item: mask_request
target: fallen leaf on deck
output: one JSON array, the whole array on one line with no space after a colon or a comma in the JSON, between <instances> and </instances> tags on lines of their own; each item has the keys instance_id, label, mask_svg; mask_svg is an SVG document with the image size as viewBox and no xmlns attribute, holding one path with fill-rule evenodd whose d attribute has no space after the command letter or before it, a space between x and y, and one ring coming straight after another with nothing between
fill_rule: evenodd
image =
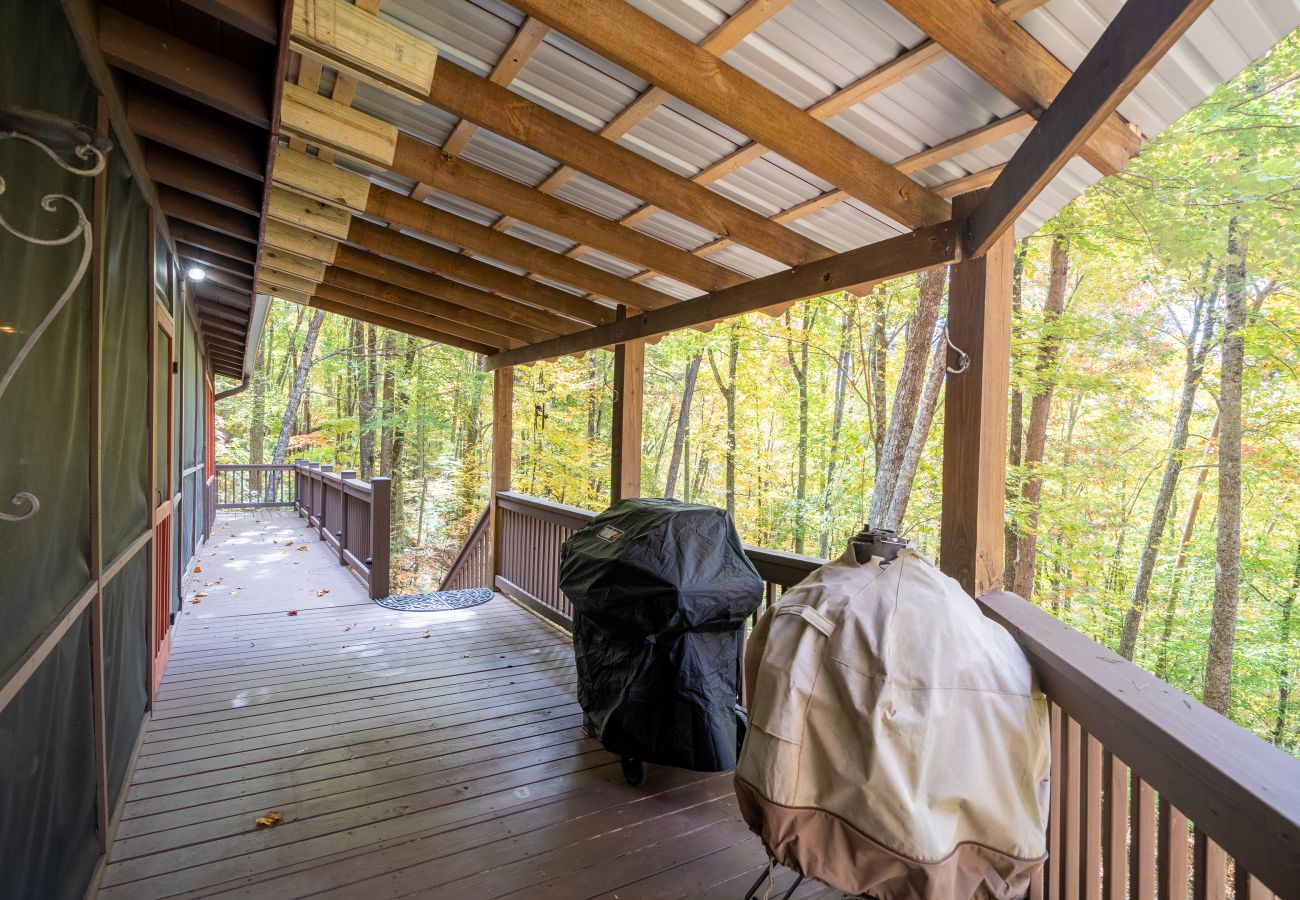
<instances>
[{"instance_id":1,"label":"fallen leaf on deck","mask_svg":"<svg viewBox=\"0 0 1300 900\"><path fill-rule=\"evenodd\" d=\"M422 636L424 638L430 638L431 636L430 632L426 631Z\"/></svg>"},{"instance_id":2,"label":"fallen leaf on deck","mask_svg":"<svg viewBox=\"0 0 1300 900\"><path fill-rule=\"evenodd\" d=\"M287 612L288 617L289 616L295 616L299 615L297 610L292 610Z\"/></svg>"},{"instance_id":3,"label":"fallen leaf on deck","mask_svg":"<svg viewBox=\"0 0 1300 900\"><path fill-rule=\"evenodd\" d=\"M208 596L206 592L197 592L194 596L200 598Z\"/></svg>"},{"instance_id":4,"label":"fallen leaf on deck","mask_svg":"<svg viewBox=\"0 0 1300 900\"><path fill-rule=\"evenodd\" d=\"M273 827L279 824L282 820L282 814L277 811L270 811L264 815L256 818L255 823L258 828L264 828Z\"/></svg>"},{"instance_id":5,"label":"fallen leaf on deck","mask_svg":"<svg viewBox=\"0 0 1300 900\"><path fill-rule=\"evenodd\" d=\"M290 546L294 544L294 540L289 540L285 542L285 546Z\"/></svg>"},{"instance_id":6,"label":"fallen leaf on deck","mask_svg":"<svg viewBox=\"0 0 1300 900\"><path fill-rule=\"evenodd\" d=\"M343 629L344 633L351 631L353 626L348 626Z\"/></svg>"},{"instance_id":7,"label":"fallen leaf on deck","mask_svg":"<svg viewBox=\"0 0 1300 900\"><path fill-rule=\"evenodd\" d=\"M330 589L321 589L316 591L316 596L320 597L330 593Z\"/></svg>"},{"instance_id":8,"label":"fallen leaf on deck","mask_svg":"<svg viewBox=\"0 0 1300 900\"><path fill-rule=\"evenodd\" d=\"M195 599L191 600L192 604L197 604L201 603L201 599Z\"/></svg>"},{"instance_id":9,"label":"fallen leaf on deck","mask_svg":"<svg viewBox=\"0 0 1300 900\"><path fill-rule=\"evenodd\" d=\"M298 552L303 552L308 550L310 548L306 545L301 545L296 548Z\"/></svg>"},{"instance_id":10,"label":"fallen leaf on deck","mask_svg":"<svg viewBox=\"0 0 1300 900\"><path fill-rule=\"evenodd\" d=\"M194 573L201 573L202 569L198 566L195 566L193 570Z\"/></svg>"}]
</instances>

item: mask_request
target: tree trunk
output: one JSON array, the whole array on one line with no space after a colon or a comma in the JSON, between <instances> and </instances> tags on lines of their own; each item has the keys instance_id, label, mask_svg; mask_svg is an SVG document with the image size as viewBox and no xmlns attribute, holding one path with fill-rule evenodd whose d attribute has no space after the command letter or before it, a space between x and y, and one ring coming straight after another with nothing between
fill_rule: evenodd
<instances>
[{"instance_id":1,"label":"tree trunk","mask_svg":"<svg viewBox=\"0 0 1300 900\"><path fill-rule=\"evenodd\" d=\"M929 370L920 403L920 409L901 462L890 507L889 520L895 523L895 527L901 530L921 456L927 443L947 367L946 338L946 325L940 332L932 353Z\"/></svg>"},{"instance_id":2,"label":"tree trunk","mask_svg":"<svg viewBox=\"0 0 1300 900\"><path fill-rule=\"evenodd\" d=\"M284 463L299 404L306 390L308 376L314 361L313 354L325 312L316 309L309 323L302 348L299 354L294 376L285 410L281 420L281 425L272 456L272 464L279 465ZM277 486L274 477L268 479L268 493L274 495Z\"/></svg>"},{"instance_id":3,"label":"tree trunk","mask_svg":"<svg viewBox=\"0 0 1300 900\"><path fill-rule=\"evenodd\" d=\"M260 465L265 463L267 373L269 350L273 337L273 322L268 318L265 334L258 352L258 357L252 377L252 396L251 401L249 443L249 464ZM250 486L255 496L262 496L261 492L265 481L262 472L256 470L250 473Z\"/></svg>"},{"instance_id":4,"label":"tree trunk","mask_svg":"<svg viewBox=\"0 0 1300 900\"><path fill-rule=\"evenodd\" d=\"M1051 402L1057 376L1055 370L1059 349L1058 321L1064 309L1066 280L1068 276L1068 246L1063 234L1054 237L1051 253L1051 274L1043 312L1034 388L1024 449L1024 464L1027 473L1021 492L1025 524L1024 533L1019 536L1014 592L1027 600L1032 599L1036 560L1038 508L1041 497L1042 478L1038 470L1044 457Z\"/></svg>"},{"instance_id":5,"label":"tree trunk","mask_svg":"<svg viewBox=\"0 0 1300 900\"><path fill-rule=\"evenodd\" d=\"M736 374L739 352L739 334L737 324L733 322L729 330L727 372L725 382L716 363L712 349L709 352L710 366L719 389L724 399L726 424L725 449L725 497L727 513L735 518L736 456Z\"/></svg>"},{"instance_id":6,"label":"tree trunk","mask_svg":"<svg viewBox=\"0 0 1300 900\"><path fill-rule=\"evenodd\" d=\"M912 316L908 323L905 348L883 444L876 469L876 476L869 508L868 521L873 527L896 528L898 524L888 517L903 457L915 424L918 405L923 388L927 359L943 293L947 270L945 266L922 273L918 278L918 299Z\"/></svg>"},{"instance_id":7,"label":"tree trunk","mask_svg":"<svg viewBox=\"0 0 1300 900\"><path fill-rule=\"evenodd\" d=\"M1022 329L1020 324L1023 307L1023 282L1025 261L1029 246L1028 239L1022 239L1018 244L1014 265L1012 295L1013 350L1010 407L1008 434L1009 438L1008 465L1011 470L1006 485L1006 508L1004 546L1004 584L1015 585L1019 544L1019 532L1014 515L1017 501L1019 468L1023 462L1023 392L1020 386L1018 359L1015 349L1019 341Z\"/></svg>"},{"instance_id":8,"label":"tree trunk","mask_svg":"<svg viewBox=\"0 0 1300 900\"><path fill-rule=\"evenodd\" d=\"M853 306L848 306L843 310L841 322L841 338L836 360L837 365L834 384L832 426L827 454L823 491L822 508L823 517L820 541L820 557L829 557L831 533L834 520L833 513L833 502L835 495L835 476L839 453L839 444L843 423L848 381L852 360Z\"/></svg>"},{"instance_id":9,"label":"tree trunk","mask_svg":"<svg viewBox=\"0 0 1300 900\"><path fill-rule=\"evenodd\" d=\"M798 394L798 428L795 512L794 547L795 553L803 553L806 536L807 462L808 454L809 400L808 384L809 334L816 320L816 313L810 311L810 307L805 301L802 328L802 338L798 341L787 337L787 354L791 370L797 382ZM787 310L786 319L787 326L791 326L791 316ZM798 359L794 349L797 343L799 348Z\"/></svg>"},{"instance_id":10,"label":"tree trunk","mask_svg":"<svg viewBox=\"0 0 1300 900\"><path fill-rule=\"evenodd\" d=\"M883 291L877 290L872 292L875 304L868 361L869 382L872 405L871 430L874 449L874 472L879 473L885 440L886 418L886 386L888 345L886 300Z\"/></svg>"},{"instance_id":11,"label":"tree trunk","mask_svg":"<svg viewBox=\"0 0 1300 900\"><path fill-rule=\"evenodd\" d=\"M358 395L358 433L359 461L358 468L360 480L368 481L375 476L375 433L373 429L377 389L376 354L376 326L370 325L363 328L364 339L361 374Z\"/></svg>"},{"instance_id":12,"label":"tree trunk","mask_svg":"<svg viewBox=\"0 0 1300 900\"><path fill-rule=\"evenodd\" d=\"M699 352L691 357L684 377L682 399L679 407L678 418L664 491L664 497L673 497L681 469L684 449L690 418L692 401L702 357ZM685 492L688 496L690 492L689 475L688 468L684 477Z\"/></svg>"},{"instance_id":13,"label":"tree trunk","mask_svg":"<svg viewBox=\"0 0 1300 900\"><path fill-rule=\"evenodd\" d=\"M1219 404L1220 414L1220 435L1215 589L1205 673L1204 704L1226 716L1230 709L1232 665L1238 603L1241 547L1242 386L1244 362L1244 344L1247 236L1238 230L1236 218L1229 222L1227 254L1225 266L1225 316L1222 348Z\"/></svg>"},{"instance_id":14,"label":"tree trunk","mask_svg":"<svg viewBox=\"0 0 1300 900\"><path fill-rule=\"evenodd\" d=\"M1170 509L1181 471L1195 399L1215 325L1216 290L1209 290L1206 297L1197 299L1186 354L1186 366L1173 431L1161 481L1142 553L1122 631L1119 652L1126 659L1133 659L1147 604L1160 544L1164 536Z\"/></svg>"},{"instance_id":15,"label":"tree trunk","mask_svg":"<svg viewBox=\"0 0 1300 900\"><path fill-rule=\"evenodd\" d=\"M1300 545L1298 543L1295 556L1292 581L1287 595L1281 604L1279 630L1280 644L1283 654L1283 660L1278 670L1278 700L1273 737L1273 744L1286 748L1288 742L1288 728L1289 700L1293 686L1294 677L1290 665L1290 654L1292 650L1292 618L1297 597L1300 592Z\"/></svg>"},{"instance_id":16,"label":"tree trunk","mask_svg":"<svg viewBox=\"0 0 1300 900\"><path fill-rule=\"evenodd\" d=\"M397 332L390 329L385 329L381 346L382 367L380 417L379 475L393 477L394 473L394 440L397 351Z\"/></svg>"}]
</instances>

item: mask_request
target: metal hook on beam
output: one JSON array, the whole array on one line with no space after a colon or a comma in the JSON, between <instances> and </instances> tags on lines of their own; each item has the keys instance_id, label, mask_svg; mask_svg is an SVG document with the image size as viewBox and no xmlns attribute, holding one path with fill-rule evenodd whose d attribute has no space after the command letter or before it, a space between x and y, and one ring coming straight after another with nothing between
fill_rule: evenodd
<instances>
[{"instance_id":1,"label":"metal hook on beam","mask_svg":"<svg viewBox=\"0 0 1300 900\"><path fill-rule=\"evenodd\" d=\"M950 366L946 367L947 373L955 375L964 373L969 367L971 362L970 355L954 344L951 340L949 332L945 329L944 334L947 347L958 354L958 368L954 368Z\"/></svg>"}]
</instances>

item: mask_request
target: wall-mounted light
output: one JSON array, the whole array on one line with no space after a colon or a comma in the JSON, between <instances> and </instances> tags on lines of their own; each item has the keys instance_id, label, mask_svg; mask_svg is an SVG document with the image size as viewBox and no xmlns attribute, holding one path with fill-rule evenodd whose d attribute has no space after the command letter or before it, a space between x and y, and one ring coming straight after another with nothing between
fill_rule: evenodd
<instances>
[{"instance_id":1,"label":"wall-mounted light","mask_svg":"<svg viewBox=\"0 0 1300 900\"><path fill-rule=\"evenodd\" d=\"M202 281L206 278L206 273L204 269L198 266L191 266L187 272L187 277L191 280L197 282Z\"/></svg>"}]
</instances>

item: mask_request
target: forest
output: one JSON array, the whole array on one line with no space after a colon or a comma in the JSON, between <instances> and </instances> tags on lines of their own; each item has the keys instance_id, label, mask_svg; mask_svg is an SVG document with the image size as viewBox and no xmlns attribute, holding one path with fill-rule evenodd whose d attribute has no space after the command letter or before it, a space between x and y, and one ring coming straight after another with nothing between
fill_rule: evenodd
<instances>
[{"instance_id":1,"label":"forest","mask_svg":"<svg viewBox=\"0 0 1300 900\"><path fill-rule=\"evenodd\" d=\"M1126 172L1104 179L1017 246L1009 423L1006 585L1280 747L1300 756L1300 699L1295 696L1300 636L1295 620L1300 583L1300 213L1300 35L1293 35L1146 146ZM961 356L945 337L946 271L885 282L864 295L838 293L799 302L776 316L756 314L667 337L647 349L642 492L726 507L747 543L823 557L835 555L864 521L896 527L928 554L937 552L945 370ZM269 312L250 389L218 404L218 463L260 463L304 458L394 479L394 567L399 589L432 589L486 504L492 382L473 354L278 300ZM608 506L612 354L600 351L517 370L513 490L593 509Z\"/></svg>"}]
</instances>

